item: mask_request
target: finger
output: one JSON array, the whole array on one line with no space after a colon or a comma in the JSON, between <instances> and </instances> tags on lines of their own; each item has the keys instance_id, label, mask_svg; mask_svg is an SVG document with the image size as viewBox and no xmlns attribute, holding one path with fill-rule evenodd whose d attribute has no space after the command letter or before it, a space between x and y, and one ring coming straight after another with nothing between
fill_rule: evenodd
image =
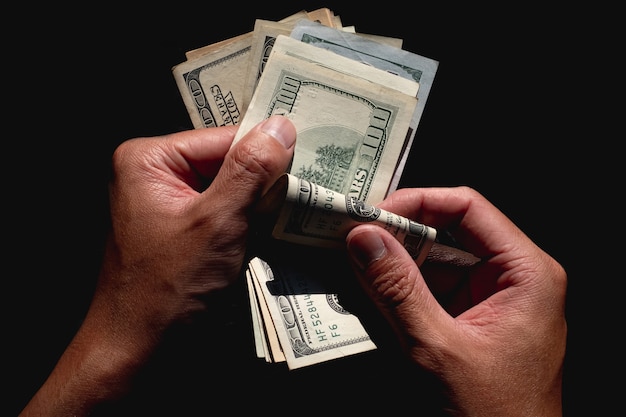
<instances>
[{"instance_id":1,"label":"finger","mask_svg":"<svg viewBox=\"0 0 626 417\"><path fill-rule=\"evenodd\" d=\"M347 237L347 246L354 269L361 285L390 324L405 347L413 346L417 341L421 344L440 339L435 332L443 332L451 325L451 318L440 306L428 288L419 269L401 244L391 235L382 228L372 225L360 225L350 231Z\"/></svg>"},{"instance_id":2,"label":"finger","mask_svg":"<svg viewBox=\"0 0 626 417\"><path fill-rule=\"evenodd\" d=\"M211 179L215 177L222 164L225 156L231 147L233 140L238 128L237 126L221 126L221 127L201 129L195 129L179 133L176 135L182 135L177 142L177 149L180 154L187 161L194 172L207 179Z\"/></svg>"},{"instance_id":3,"label":"finger","mask_svg":"<svg viewBox=\"0 0 626 417\"><path fill-rule=\"evenodd\" d=\"M472 299L477 302L510 285L531 283L537 275L535 270L543 270L547 266L559 268L544 251L531 240L505 215L478 192L468 187L446 188L402 189L393 194L380 205L386 209L416 220L425 224L450 231L465 248L482 259L481 263L471 270L472 276L481 278L471 281Z\"/></svg>"},{"instance_id":4,"label":"finger","mask_svg":"<svg viewBox=\"0 0 626 417\"><path fill-rule=\"evenodd\" d=\"M400 189L392 194L380 204L381 208L412 219L440 230L448 230L467 249L478 257L484 258L502 252L508 243L519 238L531 243L517 227L498 209L474 189L467 187Z\"/></svg>"},{"instance_id":5,"label":"finger","mask_svg":"<svg viewBox=\"0 0 626 417\"><path fill-rule=\"evenodd\" d=\"M114 168L113 172L122 176L127 183L133 178L137 177L141 181L155 178L169 183L176 188L190 187L199 192L203 190L210 181L217 173L230 147L237 130L236 126L188 130L158 137L148 137L131 139L124 142L116 149L113 159Z\"/></svg>"},{"instance_id":6,"label":"finger","mask_svg":"<svg viewBox=\"0 0 626 417\"><path fill-rule=\"evenodd\" d=\"M260 197L287 169L293 156L296 133L295 127L290 120L282 116L272 116L251 130L229 150L217 176L208 190L208 198L222 201L227 200L230 212L234 212L238 209L248 210ZM214 199L214 195L228 195L228 199Z\"/></svg>"}]
</instances>

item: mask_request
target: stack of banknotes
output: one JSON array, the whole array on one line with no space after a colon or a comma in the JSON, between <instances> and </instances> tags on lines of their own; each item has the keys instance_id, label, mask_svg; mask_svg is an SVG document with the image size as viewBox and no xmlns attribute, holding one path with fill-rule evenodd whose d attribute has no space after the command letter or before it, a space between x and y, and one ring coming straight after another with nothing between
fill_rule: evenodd
<instances>
[{"instance_id":1,"label":"stack of banknotes","mask_svg":"<svg viewBox=\"0 0 626 417\"><path fill-rule=\"evenodd\" d=\"M291 119L298 133L294 157L288 173L276 185L264 205L276 242L264 245L247 265L246 275L257 356L269 362L282 362L294 369L377 349L359 317L341 301L347 296L340 292L346 271L340 257L331 252L339 245L353 221L375 221L395 232L419 263L423 260L434 239L435 230L375 208L375 204L397 189L439 62L402 49L402 39L359 33L354 26L343 26L339 16L325 8L309 12L303 11L276 21L257 19L251 32L187 52L185 61L173 67L172 71L194 128L229 125L240 125L234 144L258 122L279 113Z\"/></svg>"}]
</instances>

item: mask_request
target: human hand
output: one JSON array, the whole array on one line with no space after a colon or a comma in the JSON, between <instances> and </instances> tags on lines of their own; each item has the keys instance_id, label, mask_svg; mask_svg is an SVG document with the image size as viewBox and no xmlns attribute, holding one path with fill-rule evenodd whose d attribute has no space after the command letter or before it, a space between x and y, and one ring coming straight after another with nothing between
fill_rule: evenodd
<instances>
[{"instance_id":1,"label":"human hand","mask_svg":"<svg viewBox=\"0 0 626 417\"><path fill-rule=\"evenodd\" d=\"M192 130L160 137L131 139L121 144L113 154L113 175L110 187L111 231L94 297L81 327L46 382L23 411L22 415L88 415L98 405L119 397L128 391L130 382L161 341L166 330L175 324L187 321L194 313L205 311L207 297L230 284L240 276L246 251L246 243L255 203L287 168L293 155L296 129L287 118L276 116L264 121L231 147L237 127L224 127Z\"/></svg>"},{"instance_id":2,"label":"human hand","mask_svg":"<svg viewBox=\"0 0 626 417\"><path fill-rule=\"evenodd\" d=\"M230 149L236 128L230 127L187 131L165 137L135 139L122 143L113 156L113 178L110 190L111 200L112 236L105 267L96 295L95 307L108 309L112 300L118 300L117 310L123 307L128 323L147 321L154 324L160 317L166 327L171 320L184 318L195 311L204 309L204 297L214 290L226 287L239 276L243 264L252 207L268 187L286 170L293 154L293 143L296 134L294 126L286 118L276 117L260 125Z\"/></svg>"},{"instance_id":3,"label":"human hand","mask_svg":"<svg viewBox=\"0 0 626 417\"><path fill-rule=\"evenodd\" d=\"M476 191L466 187L451 188L401 189L389 196L379 207L441 230L448 230L469 251L481 258L482 262L470 268L453 268L443 265L425 264L419 269L399 242L380 227L360 224L347 235L347 245L354 269L364 289L390 324L411 361L440 381L445 388L445 408L454 416L560 416L562 412L562 366L564 360L567 328L564 313L567 278L562 266L537 246L501 212Z\"/></svg>"}]
</instances>

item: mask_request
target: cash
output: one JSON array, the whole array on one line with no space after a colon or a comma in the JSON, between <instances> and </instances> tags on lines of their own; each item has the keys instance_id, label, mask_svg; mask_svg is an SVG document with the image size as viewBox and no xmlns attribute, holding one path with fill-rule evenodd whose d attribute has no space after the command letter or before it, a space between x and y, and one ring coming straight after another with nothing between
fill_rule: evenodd
<instances>
[{"instance_id":1,"label":"cash","mask_svg":"<svg viewBox=\"0 0 626 417\"><path fill-rule=\"evenodd\" d=\"M275 217L272 237L298 244L337 249L342 249L345 245L345 239L349 231L357 225L364 223L376 224L389 232L401 242L418 265L421 265L428 255L437 235L436 229L368 204L353 197L347 196L290 174L284 174L266 194L259 204L258 209L260 213Z\"/></svg>"},{"instance_id":2,"label":"cash","mask_svg":"<svg viewBox=\"0 0 626 417\"><path fill-rule=\"evenodd\" d=\"M415 81L420 87L416 94L418 101L414 111L407 140L404 145L402 157L398 159L394 177L391 183L391 188L396 189L416 133L438 66L438 62L432 59L388 45L361 35L347 32L324 26L316 22L299 20L290 34L293 38L339 54L360 63L378 68L406 79Z\"/></svg>"},{"instance_id":3,"label":"cash","mask_svg":"<svg viewBox=\"0 0 626 417\"><path fill-rule=\"evenodd\" d=\"M284 262L271 264L260 257L255 257L250 261L248 272L252 277L256 298L251 300L251 309L259 305L268 312L261 315L257 324L261 332L266 334L266 339L254 339L259 343L266 343L270 349L262 355L269 362L286 361L288 369L295 369L375 349L376 346L356 315L352 314L344 308L338 294L323 276L334 271L326 262L318 262L314 265L306 264L307 268L302 268L302 262L309 261L302 252L300 257L292 257Z\"/></svg>"},{"instance_id":4,"label":"cash","mask_svg":"<svg viewBox=\"0 0 626 417\"><path fill-rule=\"evenodd\" d=\"M173 74L191 120L195 128L214 127L228 125L238 125L244 111L241 103L241 98L243 94L243 85L241 81L246 76L248 60L251 47L252 33L248 33L227 42L221 43L210 50L189 61L180 64L173 68Z\"/></svg>"},{"instance_id":5,"label":"cash","mask_svg":"<svg viewBox=\"0 0 626 417\"><path fill-rule=\"evenodd\" d=\"M283 35L278 35L266 66L234 140L233 145L255 125L274 114L282 114L291 119L299 133L290 173L346 194L355 195L359 200L379 202L386 196L397 167L397 162L402 156L417 100L416 95L419 84L368 65L355 65L352 60Z\"/></svg>"},{"instance_id":6,"label":"cash","mask_svg":"<svg viewBox=\"0 0 626 417\"><path fill-rule=\"evenodd\" d=\"M177 86L194 127L199 128L238 124L248 106L244 99L251 96L251 92L246 92L246 81L250 78L247 73L255 68L251 65L252 43L260 39L263 28L260 24L255 30L203 47L186 52L187 60L173 67L172 70ZM319 9L312 12L303 11L286 17L275 24L290 27L301 19L312 20L331 27L341 25L340 20L328 9ZM255 65L259 65L260 56L255 53ZM266 39L266 43L271 41Z\"/></svg>"},{"instance_id":7,"label":"cash","mask_svg":"<svg viewBox=\"0 0 626 417\"><path fill-rule=\"evenodd\" d=\"M352 26L344 26L340 18L329 9L323 8L310 12L302 11L275 22L257 18L251 31L186 53L186 61L173 67L172 72L194 128L229 125L239 125L233 145L254 126L274 114L283 114L294 123L298 136L291 166L259 204L260 211L275 216L268 224L273 225L272 242L251 258L245 271L256 356L268 362L281 362L294 369L377 349L359 316L345 300L354 296L354 289L346 289L347 262L337 255L349 229L359 222L374 222L394 233L419 264L436 246L436 230L375 208L375 204L396 189L437 69L437 62L401 49L402 40L375 34L361 34Z\"/></svg>"}]
</instances>

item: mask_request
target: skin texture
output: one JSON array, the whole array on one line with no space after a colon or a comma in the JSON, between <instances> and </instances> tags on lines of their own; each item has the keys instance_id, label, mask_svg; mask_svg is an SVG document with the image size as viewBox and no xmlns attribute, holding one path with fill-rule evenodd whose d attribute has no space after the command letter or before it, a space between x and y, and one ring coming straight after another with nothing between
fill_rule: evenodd
<instances>
[{"instance_id":1,"label":"skin texture","mask_svg":"<svg viewBox=\"0 0 626 417\"><path fill-rule=\"evenodd\" d=\"M131 139L121 144L112 157L113 177L110 186L111 230L95 293L82 325L45 382L19 416L88 416L128 396L139 372L149 362L170 329L207 311L221 291L241 277L256 206L262 195L287 168L293 155L296 130L289 120L276 115L262 123L233 145L236 126L194 130L161 137ZM347 249L358 281L392 327L416 374L428 374L442 389L442 410L452 416L561 416L561 386L566 334L564 308L567 277L561 266L526 237L516 226L477 192L466 187L398 190L381 203L380 207L437 228L449 230L462 245L483 260L478 266L467 269L424 264L419 270L402 246L382 228L365 224L354 228L347 237Z\"/></svg>"},{"instance_id":2,"label":"skin texture","mask_svg":"<svg viewBox=\"0 0 626 417\"><path fill-rule=\"evenodd\" d=\"M380 207L442 230L449 230L464 247L483 260L478 266L466 269L424 264L420 270L395 238L380 228L369 225L358 226L349 233L347 242L355 271L363 287L393 328L410 361L434 376L444 387L444 408L453 416L562 416L562 370L566 344L565 299L567 278L562 266L544 252L495 207L476 191L466 187L453 188L405 189L396 191L383 202Z\"/></svg>"}]
</instances>

